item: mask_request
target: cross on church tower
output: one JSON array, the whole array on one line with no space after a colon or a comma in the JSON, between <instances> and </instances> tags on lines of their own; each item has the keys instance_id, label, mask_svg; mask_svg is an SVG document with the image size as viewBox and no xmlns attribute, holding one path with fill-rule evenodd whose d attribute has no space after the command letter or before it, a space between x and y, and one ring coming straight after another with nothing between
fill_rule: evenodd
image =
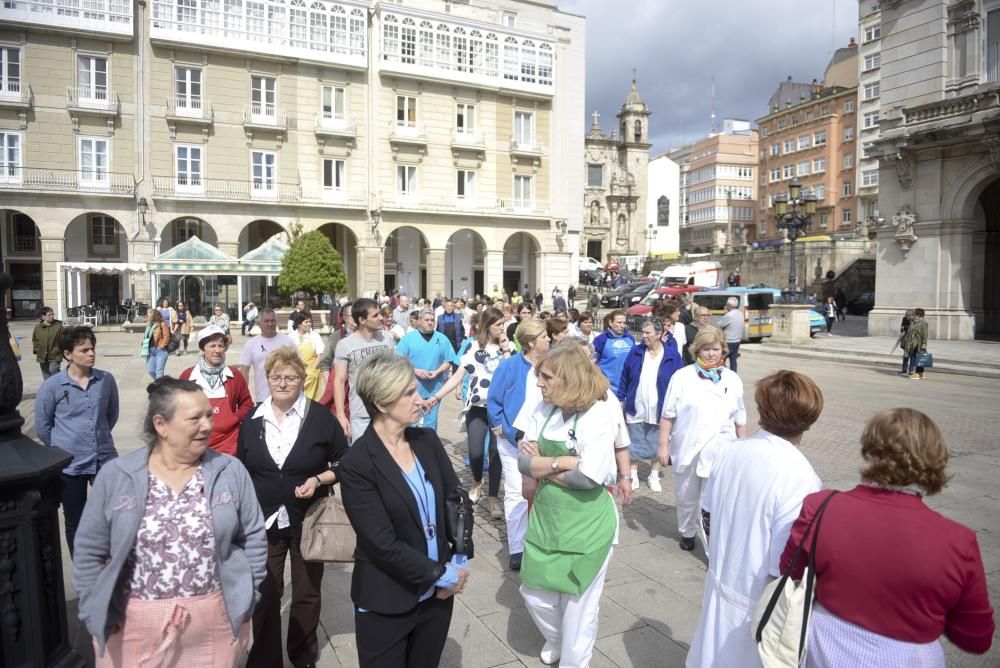
<instances>
[{"instance_id":1,"label":"cross on church tower","mask_svg":"<svg viewBox=\"0 0 1000 668\"><path fill-rule=\"evenodd\" d=\"M599 127L599 123L600 115L599 111L595 110L592 114L593 122L593 126L598 127Z\"/></svg>"}]
</instances>

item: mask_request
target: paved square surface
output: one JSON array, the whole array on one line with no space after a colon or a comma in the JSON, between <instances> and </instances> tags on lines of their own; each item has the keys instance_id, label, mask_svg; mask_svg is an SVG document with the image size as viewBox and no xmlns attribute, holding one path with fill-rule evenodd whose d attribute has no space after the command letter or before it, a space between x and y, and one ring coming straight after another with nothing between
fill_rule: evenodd
<instances>
[{"instance_id":1,"label":"paved square surface","mask_svg":"<svg viewBox=\"0 0 1000 668\"><path fill-rule=\"evenodd\" d=\"M929 413L944 430L951 452L952 483L939 495L928 500L930 506L977 531L990 584L992 604L1000 602L1000 448L997 412L1000 401L1000 380L928 373L926 381L902 379L890 370L755 353L752 347L744 349L740 372L746 387L751 426L757 418L752 399L754 381L775 370L786 367L808 374L823 388L826 409L804 440L803 450L827 486L845 489L857 483L860 464L859 439L864 420L877 409L906 405ZM686 553L678 550L671 475L663 477L663 493L653 494L644 486L623 514L620 544L615 548L601 604L599 634L592 666L682 666L699 614L706 565L704 552ZM537 656L543 642L520 601L518 575L508 570L504 522L491 520L480 503L476 538L477 554L466 593L458 598L442 666L474 668L541 665ZM140 343L137 335L99 333L99 367L114 372L123 392L122 416L114 432L121 454L139 448L138 428L146 406L144 389L149 380L136 353ZM324 600L321 624L322 655L318 664L327 668L357 665L349 594L350 568L328 566L323 585ZM472 482L465 464L465 436L454 421L459 402L449 399L443 409L439 430L463 481ZM1000 666L1000 650L995 637L992 652L977 658L947 646L948 666ZM26 398L21 411L29 420L25 430L31 437L31 399L41 377L33 360L22 361ZM66 557L67 604L77 648L89 655L89 637L76 623L76 596L70 585L69 564ZM194 355L170 358L166 371L174 376L194 362ZM238 334L229 361L237 362L243 340ZM22 338L31 331L14 328Z\"/></svg>"}]
</instances>

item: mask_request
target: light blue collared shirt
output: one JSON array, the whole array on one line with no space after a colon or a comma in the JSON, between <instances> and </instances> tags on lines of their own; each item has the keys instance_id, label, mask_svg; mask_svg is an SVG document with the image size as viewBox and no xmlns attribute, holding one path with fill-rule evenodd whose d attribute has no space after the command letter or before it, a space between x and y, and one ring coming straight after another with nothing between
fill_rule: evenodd
<instances>
[{"instance_id":1,"label":"light blue collared shirt","mask_svg":"<svg viewBox=\"0 0 1000 668\"><path fill-rule=\"evenodd\" d=\"M118 456L113 440L112 431L119 417L119 398L117 385L113 376L104 371L93 369L86 390L70 377L66 371L62 371L45 380L38 391L35 402L35 427L38 438L46 445L62 448L73 455L73 460L62 472L68 475L96 474L101 465Z\"/></svg>"}]
</instances>

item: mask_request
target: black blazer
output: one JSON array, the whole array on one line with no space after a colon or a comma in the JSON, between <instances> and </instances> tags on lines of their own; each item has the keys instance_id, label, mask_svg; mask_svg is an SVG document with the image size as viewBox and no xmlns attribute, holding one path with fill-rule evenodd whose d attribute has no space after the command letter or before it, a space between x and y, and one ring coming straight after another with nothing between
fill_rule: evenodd
<instances>
[{"instance_id":1,"label":"black blazer","mask_svg":"<svg viewBox=\"0 0 1000 668\"><path fill-rule=\"evenodd\" d=\"M427 551L427 543L416 500L399 467L372 427L367 430L351 447L341 461L339 472L345 509L357 535L357 543L351 593L354 604L358 607L384 614L397 614L409 611L417 605L419 598L444 572L444 566L452 556L454 540L446 534L445 498L458 499L458 479L438 435L430 429L406 428L405 436L435 490L438 561L430 560Z\"/></svg>"},{"instance_id":2,"label":"black blazer","mask_svg":"<svg viewBox=\"0 0 1000 668\"><path fill-rule=\"evenodd\" d=\"M292 529L297 533L308 509L315 501L329 493L328 487L320 487L311 499L296 498L293 490L308 478L336 468L336 464L348 450L347 439L339 422L326 407L307 398L309 408L297 438L280 471L268 451L264 433L263 417L252 417L260 407L258 403L242 422L237 444L237 456L249 471L265 519L271 516L281 505L285 505Z\"/></svg>"}]
</instances>

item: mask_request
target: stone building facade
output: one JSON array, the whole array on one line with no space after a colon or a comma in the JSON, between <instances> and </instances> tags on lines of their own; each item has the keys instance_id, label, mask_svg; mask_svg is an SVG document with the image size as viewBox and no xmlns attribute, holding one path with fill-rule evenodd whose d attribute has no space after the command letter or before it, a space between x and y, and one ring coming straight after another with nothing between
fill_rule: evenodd
<instances>
[{"instance_id":1,"label":"stone building facade","mask_svg":"<svg viewBox=\"0 0 1000 668\"><path fill-rule=\"evenodd\" d=\"M869 333L888 335L896 334L902 313L906 308L924 307L932 337L944 339L1000 338L1000 43L1000 3L996 0L881 0L880 136L869 153L880 160L879 210L885 221L878 230L876 307L869 315Z\"/></svg>"},{"instance_id":2,"label":"stone building facade","mask_svg":"<svg viewBox=\"0 0 1000 668\"><path fill-rule=\"evenodd\" d=\"M592 125L584 140L585 154L584 224L579 247L580 254L602 261L621 256L647 255L647 185L650 142L648 138L650 111L638 93L636 81L632 80L630 93L617 114L618 126L609 136L603 132L599 120L599 113L594 112Z\"/></svg>"},{"instance_id":3,"label":"stone building facade","mask_svg":"<svg viewBox=\"0 0 1000 668\"><path fill-rule=\"evenodd\" d=\"M575 280L583 187L584 18L560 12L554 0L451 3L411 0L404 5L356 0L232 0L127 2L120 0L12 0L0 6L0 135L4 157L0 186L4 268L22 278L13 303L17 317L44 303L54 305L65 287L77 303L116 303L129 297L144 302L161 296L202 303L221 300L232 314L246 300L268 301L274 277L207 278L197 271L155 277L141 268L162 253L194 236L236 259L296 225L324 232L343 256L352 295L398 287L412 294L477 292L501 284L509 290L564 285Z\"/></svg>"}]
</instances>

